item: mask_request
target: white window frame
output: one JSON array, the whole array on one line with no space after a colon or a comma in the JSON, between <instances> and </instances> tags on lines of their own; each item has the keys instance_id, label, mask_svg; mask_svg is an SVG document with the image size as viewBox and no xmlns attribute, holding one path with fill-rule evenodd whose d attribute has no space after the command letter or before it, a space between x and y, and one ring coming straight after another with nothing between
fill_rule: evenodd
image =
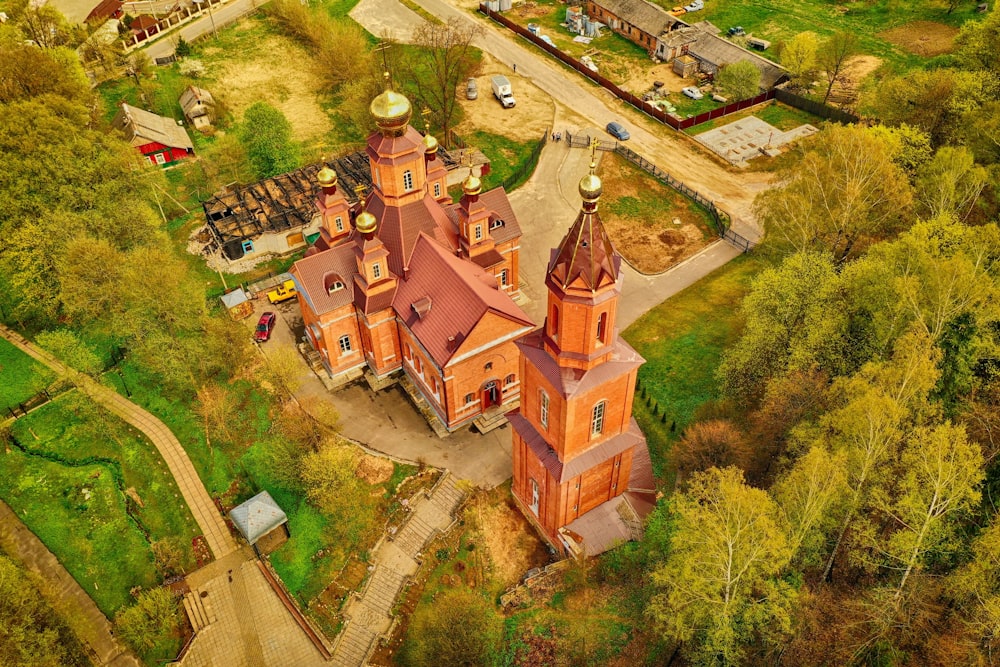
<instances>
[{"instance_id":1,"label":"white window frame","mask_svg":"<svg viewBox=\"0 0 1000 667\"><path fill-rule=\"evenodd\" d=\"M411 191L413 188L413 174L411 170L405 170L403 173L403 183L404 191Z\"/></svg>"},{"instance_id":2,"label":"white window frame","mask_svg":"<svg viewBox=\"0 0 1000 667\"><path fill-rule=\"evenodd\" d=\"M606 413L607 400L602 400L597 403L592 410L591 429L591 437L602 435Z\"/></svg>"},{"instance_id":3,"label":"white window frame","mask_svg":"<svg viewBox=\"0 0 1000 667\"><path fill-rule=\"evenodd\" d=\"M155 154L154 159L156 164L161 165L165 165L167 161L164 153L160 152Z\"/></svg>"},{"instance_id":4,"label":"white window frame","mask_svg":"<svg viewBox=\"0 0 1000 667\"><path fill-rule=\"evenodd\" d=\"M377 279L381 278L382 274L381 269L381 264L377 262L377 263L373 264L372 268L373 272L373 278Z\"/></svg>"},{"instance_id":5,"label":"white window frame","mask_svg":"<svg viewBox=\"0 0 1000 667\"><path fill-rule=\"evenodd\" d=\"M336 231L344 231L344 226L343 219L340 215L335 218L335 227Z\"/></svg>"},{"instance_id":6,"label":"white window frame","mask_svg":"<svg viewBox=\"0 0 1000 667\"><path fill-rule=\"evenodd\" d=\"M548 429L549 423L549 414L550 400L548 394L544 390L540 390L540 411L539 420L541 425L546 429Z\"/></svg>"},{"instance_id":7,"label":"white window frame","mask_svg":"<svg viewBox=\"0 0 1000 667\"><path fill-rule=\"evenodd\" d=\"M508 276L508 269L505 268L501 270L499 278L500 278L500 285L504 287L508 286L509 277Z\"/></svg>"},{"instance_id":8,"label":"white window frame","mask_svg":"<svg viewBox=\"0 0 1000 667\"><path fill-rule=\"evenodd\" d=\"M353 348L350 336L351 335L345 334L338 339L338 343L340 350L342 354L352 352Z\"/></svg>"},{"instance_id":9,"label":"white window frame","mask_svg":"<svg viewBox=\"0 0 1000 667\"><path fill-rule=\"evenodd\" d=\"M434 183L434 197L437 198L441 196L441 185L439 182L435 182L437 183Z\"/></svg>"},{"instance_id":10,"label":"white window frame","mask_svg":"<svg viewBox=\"0 0 1000 667\"><path fill-rule=\"evenodd\" d=\"M482 227L481 225L477 225L476 224L474 233L475 239L476 241L480 240L483 238Z\"/></svg>"}]
</instances>

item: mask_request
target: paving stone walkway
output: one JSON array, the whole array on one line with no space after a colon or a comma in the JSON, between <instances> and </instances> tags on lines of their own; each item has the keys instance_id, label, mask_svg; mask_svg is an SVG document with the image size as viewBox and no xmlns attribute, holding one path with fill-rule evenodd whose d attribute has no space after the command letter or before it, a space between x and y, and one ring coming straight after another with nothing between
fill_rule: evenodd
<instances>
[{"instance_id":1,"label":"paving stone walkway","mask_svg":"<svg viewBox=\"0 0 1000 667\"><path fill-rule=\"evenodd\" d=\"M391 612L406 582L418 569L422 551L437 533L445 530L454 521L454 514L466 495L457 486L454 477L448 472L428 496L411 505L413 514L392 539L383 539L373 551L374 568L362 591L349 602L345 610L346 624L336 642L332 663L338 667L359 667L365 664L376 646L376 640L391 629L393 618Z\"/></svg>"},{"instance_id":2,"label":"paving stone walkway","mask_svg":"<svg viewBox=\"0 0 1000 667\"><path fill-rule=\"evenodd\" d=\"M237 547L223 519L197 474L187 454L177 439L165 424L147 411L113 391L95 382L88 377L68 369L54 357L6 327L0 325L0 335L32 357L50 368L61 376L71 376L82 391L125 421L141 431L148 437L163 458L181 493L216 559L235 551Z\"/></svg>"},{"instance_id":3,"label":"paving stone walkway","mask_svg":"<svg viewBox=\"0 0 1000 667\"><path fill-rule=\"evenodd\" d=\"M0 500L0 548L44 580L49 585L42 591L42 595L67 623L87 650L94 664L110 667L140 667L141 663L113 637L111 624L89 596L49 550L21 521L6 503Z\"/></svg>"}]
</instances>

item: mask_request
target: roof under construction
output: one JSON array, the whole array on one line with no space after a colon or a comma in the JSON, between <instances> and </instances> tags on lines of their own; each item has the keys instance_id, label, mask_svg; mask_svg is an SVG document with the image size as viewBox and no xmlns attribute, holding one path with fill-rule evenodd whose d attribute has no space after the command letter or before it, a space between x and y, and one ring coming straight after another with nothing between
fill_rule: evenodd
<instances>
[{"instance_id":1,"label":"roof under construction","mask_svg":"<svg viewBox=\"0 0 1000 667\"><path fill-rule=\"evenodd\" d=\"M243 257L242 242L266 233L287 232L308 225L316 213L315 201L320 189L316 176L317 172L325 166L335 169L338 176L338 187L352 206L358 201L354 191L361 185L368 191L372 186L369 159L365 152L359 151L329 161L317 163L248 185L232 186L202 203L207 224L215 240L230 260ZM455 159L442 149L439 153L449 168L455 164Z\"/></svg>"}]
</instances>

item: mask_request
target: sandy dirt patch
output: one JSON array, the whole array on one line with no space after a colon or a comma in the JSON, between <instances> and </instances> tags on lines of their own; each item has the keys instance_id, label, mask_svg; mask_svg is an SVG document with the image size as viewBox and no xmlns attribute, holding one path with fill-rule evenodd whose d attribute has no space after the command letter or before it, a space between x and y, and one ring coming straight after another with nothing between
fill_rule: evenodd
<instances>
[{"instance_id":1,"label":"sandy dirt patch","mask_svg":"<svg viewBox=\"0 0 1000 667\"><path fill-rule=\"evenodd\" d=\"M864 55L866 56L857 56L849 60L844 67L841 75L832 89L829 102L835 105L843 107L852 107L856 103L860 87L864 79L873 72L883 63L879 57ZM825 81L820 84L825 88Z\"/></svg>"},{"instance_id":2,"label":"sandy dirt patch","mask_svg":"<svg viewBox=\"0 0 1000 667\"><path fill-rule=\"evenodd\" d=\"M616 155L606 154L601 160L598 173L601 177L605 193L614 193L613 197L605 195L601 203L601 218L614 246L633 267L644 274L656 274L692 255L708 244L701 226L704 223L689 200L670 188L655 183L652 179L638 178L636 169ZM638 221L631 217L620 217L613 212L611 204L624 198L641 198L653 189L662 194L663 201L670 203L669 207L653 219Z\"/></svg>"},{"instance_id":3,"label":"sandy dirt patch","mask_svg":"<svg viewBox=\"0 0 1000 667\"><path fill-rule=\"evenodd\" d=\"M218 82L212 94L221 96L227 106L237 117L241 117L244 110L256 101L264 100L282 111L292 126L294 139L306 142L320 137L332 128L330 120L319 104L318 98L321 88L318 80L309 69L310 57L305 50L284 39L270 35L260 46L259 54L251 60L229 60L221 70L211 73Z\"/></svg>"},{"instance_id":4,"label":"sandy dirt patch","mask_svg":"<svg viewBox=\"0 0 1000 667\"><path fill-rule=\"evenodd\" d=\"M505 136L516 141L533 141L539 139L546 130L551 127L553 119L553 103L550 97L527 80L514 74L509 68L485 54L480 69L476 76L478 95L476 100L466 100L466 81L461 83L457 96L465 114L464 120L454 129L460 136L477 130ZM497 74L506 75L511 82L516 105L509 109L504 109L492 93L490 77Z\"/></svg>"},{"instance_id":5,"label":"sandy dirt patch","mask_svg":"<svg viewBox=\"0 0 1000 667\"><path fill-rule=\"evenodd\" d=\"M357 476L372 485L379 484L388 480L392 475L394 468L393 462L387 459L373 456L367 454L363 454L360 459L355 472Z\"/></svg>"},{"instance_id":6,"label":"sandy dirt patch","mask_svg":"<svg viewBox=\"0 0 1000 667\"><path fill-rule=\"evenodd\" d=\"M959 32L957 28L930 21L915 21L890 30L881 32L877 36L898 46L911 53L922 56L929 57L951 52L954 46L954 40Z\"/></svg>"},{"instance_id":7,"label":"sandy dirt patch","mask_svg":"<svg viewBox=\"0 0 1000 667\"><path fill-rule=\"evenodd\" d=\"M691 85L692 80L683 78L673 72L672 64L662 63L651 67L647 66L634 68L629 77L620 87L628 90L637 95L641 95L645 92L653 89L653 84L658 81L664 84L662 90L673 92L678 92L686 86Z\"/></svg>"},{"instance_id":8,"label":"sandy dirt patch","mask_svg":"<svg viewBox=\"0 0 1000 667\"><path fill-rule=\"evenodd\" d=\"M493 567L493 576L505 586L510 586L518 582L529 569L547 563L548 553L543 544L521 513L511 505L511 501L497 503L494 498L490 498L480 495L474 502L472 513L476 518Z\"/></svg>"}]
</instances>

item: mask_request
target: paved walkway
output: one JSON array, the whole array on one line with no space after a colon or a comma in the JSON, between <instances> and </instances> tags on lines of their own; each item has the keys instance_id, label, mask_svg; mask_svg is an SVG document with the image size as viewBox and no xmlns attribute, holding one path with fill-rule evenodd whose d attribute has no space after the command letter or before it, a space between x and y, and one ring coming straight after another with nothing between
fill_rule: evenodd
<instances>
[{"instance_id":1,"label":"paved walkway","mask_svg":"<svg viewBox=\"0 0 1000 667\"><path fill-rule=\"evenodd\" d=\"M165 424L141 407L85 376L68 369L52 356L6 327L0 325L0 335L40 362L46 365L61 376L70 376L88 396L145 434L155 446L167 465L182 495L215 557L220 558L235 550L236 544L221 516L197 474L189 458L177 439Z\"/></svg>"},{"instance_id":2,"label":"paved walkway","mask_svg":"<svg viewBox=\"0 0 1000 667\"><path fill-rule=\"evenodd\" d=\"M375 565L361 593L350 599L345 610L346 624L338 638L331 663L339 667L359 667L365 664L373 651L378 638L390 631L393 621L392 610L407 580L417 572L423 549L440 532L444 531L453 521L455 512L464 498L464 493L458 489L453 476L447 473L429 496L412 505L412 513L407 522L391 540L385 538L373 550L372 561Z\"/></svg>"},{"instance_id":3,"label":"paved walkway","mask_svg":"<svg viewBox=\"0 0 1000 667\"><path fill-rule=\"evenodd\" d=\"M300 667L320 666L326 663L273 590L260 570L249 547L244 547L188 576L186 580L192 591L184 597L184 606L196 634L179 665L183 667L283 667L289 665Z\"/></svg>"},{"instance_id":4,"label":"paved walkway","mask_svg":"<svg viewBox=\"0 0 1000 667\"><path fill-rule=\"evenodd\" d=\"M111 624L89 596L49 550L20 520L7 504L0 500L0 549L22 563L29 570L40 576L48 585L41 590L41 594L69 626L88 651L92 661L102 666L115 667L140 667L141 663L113 637Z\"/></svg>"}]
</instances>

